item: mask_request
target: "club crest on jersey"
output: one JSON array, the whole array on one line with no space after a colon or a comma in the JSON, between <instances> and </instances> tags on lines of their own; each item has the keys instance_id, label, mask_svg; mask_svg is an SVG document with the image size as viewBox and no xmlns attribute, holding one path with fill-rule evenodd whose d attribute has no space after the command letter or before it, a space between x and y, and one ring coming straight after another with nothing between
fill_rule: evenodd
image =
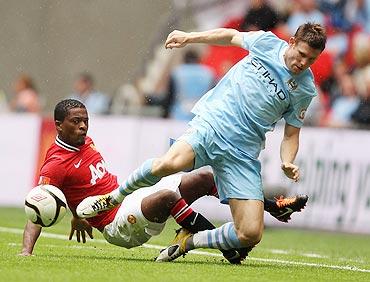
<instances>
[{"instance_id":1,"label":"club crest on jersey","mask_svg":"<svg viewBox=\"0 0 370 282\"><path fill-rule=\"evenodd\" d=\"M136 222L136 217L134 215L130 214L129 216L128 214L127 221L131 224L135 224Z\"/></svg>"},{"instance_id":2,"label":"club crest on jersey","mask_svg":"<svg viewBox=\"0 0 370 282\"><path fill-rule=\"evenodd\" d=\"M299 115L299 118L303 120L305 116L306 110L307 109L302 109Z\"/></svg>"},{"instance_id":3,"label":"club crest on jersey","mask_svg":"<svg viewBox=\"0 0 370 282\"><path fill-rule=\"evenodd\" d=\"M290 91L293 91L298 87L298 83L292 78L290 78L287 82L288 87Z\"/></svg>"}]
</instances>

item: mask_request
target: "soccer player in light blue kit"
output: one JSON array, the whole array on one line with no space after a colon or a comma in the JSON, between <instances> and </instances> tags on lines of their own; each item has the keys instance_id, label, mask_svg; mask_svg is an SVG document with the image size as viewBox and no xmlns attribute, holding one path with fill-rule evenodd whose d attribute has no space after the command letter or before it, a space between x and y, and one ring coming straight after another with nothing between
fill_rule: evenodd
<instances>
[{"instance_id":1,"label":"soccer player in light blue kit","mask_svg":"<svg viewBox=\"0 0 370 282\"><path fill-rule=\"evenodd\" d=\"M216 184L221 202L229 204L234 222L227 223L216 229L204 231L194 234L183 231L176 238L174 244L161 252L157 261L171 261L192 249L204 247L226 249L251 248L261 241L263 230L263 196L260 163L257 158L264 145L266 132L273 130L276 123L283 117L286 123L280 149L281 167L286 176L297 182L299 178L299 168L294 163L299 144L299 135L305 113L311 101L317 94L312 73L309 68L325 48L326 38L325 30L319 24L307 23L298 28L294 36L290 38L288 43L278 38L270 32L240 32L236 30L223 28L200 32L190 32L174 31L169 34L165 44L166 48L181 48L190 43L203 43L217 45L229 45L238 46L249 50L249 55L232 67L219 83L197 102L192 111L196 116L190 123L189 130L177 140L163 157L148 160L129 176L128 180L112 193L85 199L76 210L81 217L91 217L104 210L112 208L126 196L138 188L153 185L163 177L184 170L209 165L213 168Z\"/></svg>"}]
</instances>

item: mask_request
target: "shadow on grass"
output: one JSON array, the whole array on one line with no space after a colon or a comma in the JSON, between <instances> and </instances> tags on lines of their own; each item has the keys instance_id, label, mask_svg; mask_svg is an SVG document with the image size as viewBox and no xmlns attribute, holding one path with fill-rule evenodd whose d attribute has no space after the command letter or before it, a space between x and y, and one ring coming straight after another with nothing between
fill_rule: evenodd
<instances>
[{"instance_id":1,"label":"shadow on grass","mask_svg":"<svg viewBox=\"0 0 370 282\"><path fill-rule=\"evenodd\" d=\"M79 260L83 261L85 262L87 258L89 261L94 260L117 262L126 261L148 262L154 262L154 258L129 257L127 256L123 257L117 256L108 256L88 255L79 255L77 256L73 256L73 260L77 262ZM52 254L42 255L39 254L37 257L47 259L53 259L51 258L69 260L71 259L71 255Z\"/></svg>"},{"instance_id":2,"label":"shadow on grass","mask_svg":"<svg viewBox=\"0 0 370 282\"><path fill-rule=\"evenodd\" d=\"M184 266L202 265L209 266L228 266L237 268L241 268L264 269L266 268L271 269L279 269L282 267L276 264L262 263L250 263L246 261L239 265L233 265L229 263L224 259L217 259L195 260L188 260L184 259L176 260L172 262L163 263L159 263L155 262L155 257L140 257L133 255L117 256L107 256L89 255L85 255L73 256L73 260L77 262L79 260L86 263L86 259L91 260L117 262L117 263L126 262L141 262L152 263L160 265L165 265L167 266L172 264L175 266L183 265ZM52 258L59 259L63 259L70 260L72 256L68 255L54 254L50 254L48 255L38 255L38 257L50 260Z\"/></svg>"},{"instance_id":3,"label":"shadow on grass","mask_svg":"<svg viewBox=\"0 0 370 282\"><path fill-rule=\"evenodd\" d=\"M192 260L192 261L181 260L177 260L172 262L171 263L179 265L179 264L188 265L208 265L213 264L211 265L228 266L238 268L244 268L246 267L256 269L267 268L272 269L277 268L275 269L281 268L281 266L274 264L270 264L266 263L262 264L261 263L257 264L253 263L254 264L247 263L249 262L244 262L241 264L237 265L228 263L226 260L222 260L216 261L215 260L197 261Z\"/></svg>"}]
</instances>

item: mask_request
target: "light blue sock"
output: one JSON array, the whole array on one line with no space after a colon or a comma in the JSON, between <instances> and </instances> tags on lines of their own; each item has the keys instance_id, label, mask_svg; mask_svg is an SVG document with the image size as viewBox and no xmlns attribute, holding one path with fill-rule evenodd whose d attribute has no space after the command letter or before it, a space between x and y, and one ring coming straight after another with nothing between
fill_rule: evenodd
<instances>
[{"instance_id":1,"label":"light blue sock","mask_svg":"<svg viewBox=\"0 0 370 282\"><path fill-rule=\"evenodd\" d=\"M235 231L234 223L229 222L215 229L211 230L207 230L199 232L193 235L193 242L194 248L204 248L221 249L225 250L241 248L245 247L239 240Z\"/></svg>"},{"instance_id":2,"label":"light blue sock","mask_svg":"<svg viewBox=\"0 0 370 282\"><path fill-rule=\"evenodd\" d=\"M114 200L118 203L122 202L125 197L133 192L139 188L151 186L155 184L160 181L161 177L154 176L151 172L152 166L154 159L148 159L138 168L134 172L130 174L127 180L114 191L111 194Z\"/></svg>"}]
</instances>

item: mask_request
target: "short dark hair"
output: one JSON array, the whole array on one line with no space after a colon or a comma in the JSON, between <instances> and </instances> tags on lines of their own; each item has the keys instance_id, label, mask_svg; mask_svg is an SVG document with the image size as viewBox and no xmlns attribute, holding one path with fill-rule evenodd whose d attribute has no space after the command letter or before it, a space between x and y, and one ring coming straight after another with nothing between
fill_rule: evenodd
<instances>
[{"instance_id":1,"label":"short dark hair","mask_svg":"<svg viewBox=\"0 0 370 282\"><path fill-rule=\"evenodd\" d=\"M325 28L319 24L309 22L299 26L294 36L296 40L296 42L302 41L307 43L311 48L318 49L322 51L325 49L326 40L327 38Z\"/></svg>"},{"instance_id":2,"label":"short dark hair","mask_svg":"<svg viewBox=\"0 0 370 282\"><path fill-rule=\"evenodd\" d=\"M184 62L188 64L195 63L199 63L199 55L195 50L191 49L187 51L186 51L184 55Z\"/></svg>"},{"instance_id":3,"label":"short dark hair","mask_svg":"<svg viewBox=\"0 0 370 282\"><path fill-rule=\"evenodd\" d=\"M84 108L86 109L85 105L81 102L75 99L66 99L61 101L55 106L54 113L54 120L57 121L63 122L66 116L68 116L69 112L70 109L75 108Z\"/></svg>"}]
</instances>

